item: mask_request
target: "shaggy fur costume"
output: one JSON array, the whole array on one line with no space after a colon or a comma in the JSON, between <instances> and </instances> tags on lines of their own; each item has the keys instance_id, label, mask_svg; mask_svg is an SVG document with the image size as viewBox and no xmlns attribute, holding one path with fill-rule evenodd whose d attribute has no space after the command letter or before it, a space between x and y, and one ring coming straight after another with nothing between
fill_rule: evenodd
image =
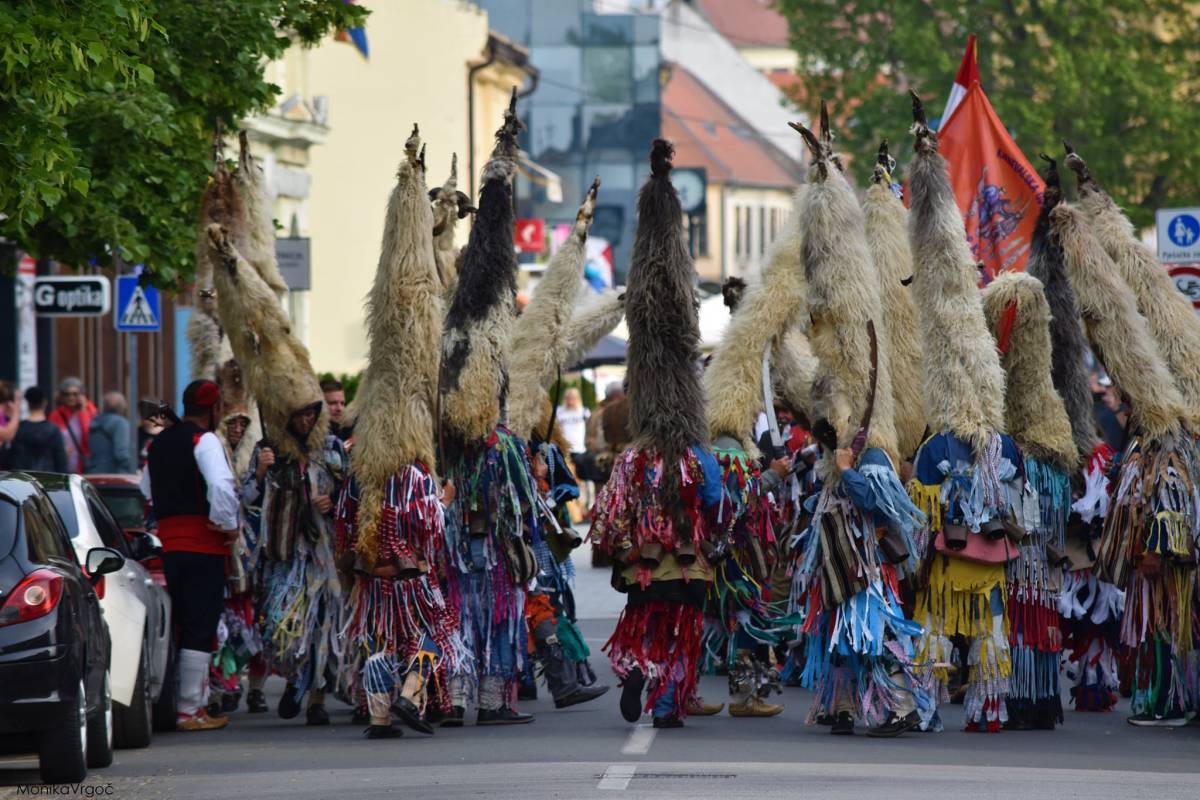
<instances>
[{"instance_id":1,"label":"shaggy fur costume","mask_svg":"<svg viewBox=\"0 0 1200 800\"><path fill-rule=\"evenodd\" d=\"M1094 234L1083 212L1074 204L1060 203L1050 213L1051 226L1062 248L1065 262L1092 348L1122 392L1130 399L1133 426L1154 441L1179 430L1183 401L1155 343L1146 320L1138 311L1134 296L1121 279L1115 266Z\"/></svg>"},{"instance_id":2,"label":"shaggy fur costume","mask_svg":"<svg viewBox=\"0 0 1200 800\"><path fill-rule=\"evenodd\" d=\"M251 395L258 399L264 426L264 435L285 459L299 459L304 455L295 439L286 429L292 414L312 403L323 403L323 397L306 348L292 333L275 294L233 245L229 232L224 226L214 223L209 226L210 255L214 260L214 281L219 298L218 309L223 327L230 335L230 343ZM307 440L308 450L324 442L328 427L328 413L324 406Z\"/></svg>"},{"instance_id":3,"label":"shaggy fur costume","mask_svg":"<svg viewBox=\"0 0 1200 800\"><path fill-rule=\"evenodd\" d=\"M557 370L570 365L565 362L567 343L565 336L582 283L588 231L594 211L599 182L598 176L593 182L577 214L574 226L569 236L552 258L530 301L516 322L511 345L510 378L509 428L518 436L529 440L539 419L546 386L554 380Z\"/></svg>"},{"instance_id":4,"label":"shaggy fur costume","mask_svg":"<svg viewBox=\"0 0 1200 800\"><path fill-rule=\"evenodd\" d=\"M813 390L813 412L834 426L840 447L849 447L856 436L871 394L871 363L868 324L873 322L877 341L876 384L873 409L865 447L882 449L895 464L898 458L888 344L888 324L882 312L877 273L866 238L864 214L832 151L832 137L823 129L821 139L796 124L813 154L809 185L799 216L801 254L808 286L808 310L811 320L811 344L819 364ZM827 477L832 480L838 473L832 466L833 453L826 453Z\"/></svg>"},{"instance_id":5,"label":"shaggy fur costume","mask_svg":"<svg viewBox=\"0 0 1200 800\"><path fill-rule=\"evenodd\" d=\"M265 177L261 168L250 153L247 131L240 131L239 136L239 168L235 177L242 198L245 223L238 233L245 238L234 238L238 249L280 300L289 290L278 269L275 248L276 240L271 200L267 191Z\"/></svg>"},{"instance_id":6,"label":"shaggy fur costume","mask_svg":"<svg viewBox=\"0 0 1200 800\"><path fill-rule=\"evenodd\" d=\"M938 151L937 137L928 127L919 99L913 94L915 151L909 174L911 201L909 223L910 242L915 270L913 289L920 300L925 408L929 429L935 433L947 429L980 451L993 434L1002 430L1004 415L1004 374L990 333L984 320L977 284L978 273L967 242L962 219L950 183L947 164Z\"/></svg>"},{"instance_id":7,"label":"shaggy fur costume","mask_svg":"<svg viewBox=\"0 0 1200 800\"><path fill-rule=\"evenodd\" d=\"M626 299L626 313L631 334L628 355L630 430L637 447L658 452L666 463L676 463L690 446L707 444L704 398L699 376L698 309L693 287L694 268L687 251L678 196L669 179L673 146L665 140L656 139L652 145L650 178L638 194L638 225L631 261Z\"/></svg>"},{"instance_id":8,"label":"shaggy fur costume","mask_svg":"<svg viewBox=\"0 0 1200 800\"><path fill-rule=\"evenodd\" d=\"M442 339L442 364L439 382L443 394L442 413L448 435L463 443L485 439L502 419L507 403L509 350L515 313L517 263L513 243L514 222L511 181L516 168L517 134L523 127L515 114L515 94L497 135L492 157L483 168L478 213L462 258L455 295L445 318Z\"/></svg>"},{"instance_id":9,"label":"shaggy fur costume","mask_svg":"<svg viewBox=\"0 0 1200 800\"><path fill-rule=\"evenodd\" d=\"M193 303L194 311L189 320L186 333L190 346L192 378L214 380L223 361L223 345L226 344L218 315L208 228L213 223L223 224L228 230L241 230L245 220L242 198L238 187L226 169L224 159L221 154L221 142L219 136L214 145L214 156L216 166L202 197L196 251L196 278Z\"/></svg>"},{"instance_id":10,"label":"shaggy fur costume","mask_svg":"<svg viewBox=\"0 0 1200 800\"><path fill-rule=\"evenodd\" d=\"M732 312L732 319L703 376L706 397L709 433L713 441L725 435L735 438L749 457L757 458L758 450L753 439L754 423L764 404L761 372L764 353L783 337L784 333L803 322L807 292L804 273L800 266L800 241L795 221L790 221L773 244L759 279L746 287Z\"/></svg>"},{"instance_id":11,"label":"shaggy fur costume","mask_svg":"<svg viewBox=\"0 0 1200 800\"><path fill-rule=\"evenodd\" d=\"M1071 473L1078 467L1079 461L1065 407L1054 389L1051 373L1050 311L1040 281L1026 273L1006 272L999 275L986 289L983 295L984 310L989 326L995 333L1007 379L1005 426L1026 457L1049 463L1065 472Z\"/></svg>"},{"instance_id":12,"label":"shaggy fur costume","mask_svg":"<svg viewBox=\"0 0 1200 800\"><path fill-rule=\"evenodd\" d=\"M1096 433L1089 375L1085 361L1087 344L1075 295L1068 279L1061 246L1050 225L1050 212L1062 199L1059 175L1055 161L1043 156L1048 163L1042 207L1033 236L1027 271L1042 283L1051 316L1052 374L1054 385L1065 406L1080 464L1086 464L1098 441Z\"/></svg>"},{"instance_id":13,"label":"shaggy fur costume","mask_svg":"<svg viewBox=\"0 0 1200 800\"><path fill-rule=\"evenodd\" d=\"M470 204L470 198L464 193L457 190L457 155L453 154L450 174L443 186L428 191L433 210L433 235L438 277L442 287L442 294L447 306L452 301L456 285L460 248L455 246L455 232L457 221L476 211Z\"/></svg>"},{"instance_id":14,"label":"shaggy fur costume","mask_svg":"<svg viewBox=\"0 0 1200 800\"><path fill-rule=\"evenodd\" d=\"M886 140L880 147L880 160L875 166L872 185L866 191L863 206L867 237L880 285L880 297L887 328L886 345L889 355L898 449L901 459L912 458L921 442L926 426L921 380L922 374L918 311L911 290L905 283L913 274L912 256L907 237L908 211L892 188L894 161L888 154Z\"/></svg>"},{"instance_id":15,"label":"shaggy fur costume","mask_svg":"<svg viewBox=\"0 0 1200 800\"><path fill-rule=\"evenodd\" d=\"M367 304L370 380L362 387L356 424L356 445L351 452L352 468L361 488L356 550L369 563L378 551L379 514L384 504L383 492L390 478L412 464L419 464L432 473L435 463L433 410L437 389L437 365L433 355L438 349L442 317L441 286L437 278L433 246L433 215L427 196L422 164L418 160L419 135L416 126L405 145L405 157L397 170L397 183L389 199L377 273Z\"/></svg>"},{"instance_id":16,"label":"shaggy fur costume","mask_svg":"<svg viewBox=\"0 0 1200 800\"><path fill-rule=\"evenodd\" d=\"M1200 429L1200 325L1190 299L1176 289L1171 278L1151 250L1138 237L1130 221L1112 199L1092 178L1083 160L1071 150L1065 162L1077 174L1079 181L1079 207L1089 220L1094 234L1118 269L1118 273L1135 295L1138 311L1145 317L1150 331L1183 399L1185 424L1193 430Z\"/></svg>"},{"instance_id":17,"label":"shaggy fur costume","mask_svg":"<svg viewBox=\"0 0 1200 800\"><path fill-rule=\"evenodd\" d=\"M563 334L566 343L563 361L564 367L570 367L580 362L602 339L616 328L624 315L624 293L614 289L603 291L597 298L577 306Z\"/></svg>"},{"instance_id":18,"label":"shaggy fur costume","mask_svg":"<svg viewBox=\"0 0 1200 800\"><path fill-rule=\"evenodd\" d=\"M774 344L771 357L773 372L772 378L776 395L794 412L803 417L803 427L810 427L813 383L817 370L817 361L808 338L799 326L788 329Z\"/></svg>"}]
</instances>

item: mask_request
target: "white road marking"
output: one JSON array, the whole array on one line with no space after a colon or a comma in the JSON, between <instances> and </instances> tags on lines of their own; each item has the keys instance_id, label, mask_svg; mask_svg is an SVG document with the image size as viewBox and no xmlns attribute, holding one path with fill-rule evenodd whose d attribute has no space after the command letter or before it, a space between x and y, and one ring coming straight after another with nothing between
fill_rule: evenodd
<instances>
[{"instance_id":1,"label":"white road marking","mask_svg":"<svg viewBox=\"0 0 1200 800\"><path fill-rule=\"evenodd\" d=\"M618 791L625 790L636 770L636 765L624 764L615 764L609 766L603 774L597 786L597 790L613 790Z\"/></svg>"},{"instance_id":2,"label":"white road marking","mask_svg":"<svg viewBox=\"0 0 1200 800\"><path fill-rule=\"evenodd\" d=\"M657 732L650 724L644 723L636 726L630 734L621 749L621 754L632 755L645 755L651 747Z\"/></svg>"}]
</instances>

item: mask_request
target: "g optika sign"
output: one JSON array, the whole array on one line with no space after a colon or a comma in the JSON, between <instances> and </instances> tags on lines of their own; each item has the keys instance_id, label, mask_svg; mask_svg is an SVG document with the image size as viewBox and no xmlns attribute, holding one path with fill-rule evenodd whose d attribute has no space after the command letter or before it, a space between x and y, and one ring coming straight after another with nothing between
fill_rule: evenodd
<instances>
[{"instance_id":1,"label":"g optika sign","mask_svg":"<svg viewBox=\"0 0 1200 800\"><path fill-rule=\"evenodd\" d=\"M87 276L40 276L35 279L33 293L35 313L39 316L61 317L84 316L96 316L106 314L111 310L111 287L107 277L100 275Z\"/></svg>"}]
</instances>

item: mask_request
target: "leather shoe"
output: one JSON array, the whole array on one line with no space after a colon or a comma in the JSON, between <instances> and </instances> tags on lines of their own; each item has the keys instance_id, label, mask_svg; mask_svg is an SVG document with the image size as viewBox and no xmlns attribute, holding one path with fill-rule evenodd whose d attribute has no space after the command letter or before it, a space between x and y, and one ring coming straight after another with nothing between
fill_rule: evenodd
<instances>
[{"instance_id":1,"label":"leather shoe","mask_svg":"<svg viewBox=\"0 0 1200 800\"><path fill-rule=\"evenodd\" d=\"M721 712L725 707L723 703L708 703L701 697L698 696L688 703L687 711L690 716L712 716Z\"/></svg>"},{"instance_id":2,"label":"leather shoe","mask_svg":"<svg viewBox=\"0 0 1200 800\"><path fill-rule=\"evenodd\" d=\"M645 681L644 677L640 669L634 668L626 676L623 683L620 701L620 710L624 719L628 722L635 723L640 719L642 712L642 693Z\"/></svg>"},{"instance_id":3,"label":"leather shoe","mask_svg":"<svg viewBox=\"0 0 1200 800\"><path fill-rule=\"evenodd\" d=\"M560 709L588 702L597 698L608 692L610 687L606 685L592 685L594 686L582 687L560 699L555 699L555 708Z\"/></svg>"},{"instance_id":4,"label":"leather shoe","mask_svg":"<svg viewBox=\"0 0 1200 800\"><path fill-rule=\"evenodd\" d=\"M392 706L392 710L396 713L404 724L415 731L432 736L434 730L430 724L421 718L420 712L416 705L404 697L399 697Z\"/></svg>"},{"instance_id":5,"label":"leather shoe","mask_svg":"<svg viewBox=\"0 0 1200 800\"><path fill-rule=\"evenodd\" d=\"M364 730L364 737L368 739L388 739L399 738L403 736L403 730L393 725L371 725Z\"/></svg>"},{"instance_id":6,"label":"leather shoe","mask_svg":"<svg viewBox=\"0 0 1200 800\"><path fill-rule=\"evenodd\" d=\"M685 726L682 720L678 715L669 715L671 716L661 717L657 716L653 717L652 728L659 729L680 728Z\"/></svg>"},{"instance_id":7,"label":"leather shoe","mask_svg":"<svg viewBox=\"0 0 1200 800\"><path fill-rule=\"evenodd\" d=\"M453 706L449 714L440 722L440 727L453 728L463 727L464 724L465 710L462 706Z\"/></svg>"},{"instance_id":8,"label":"leather shoe","mask_svg":"<svg viewBox=\"0 0 1200 800\"><path fill-rule=\"evenodd\" d=\"M752 697L744 703L739 704L729 703L729 714L734 717L772 717L781 713L784 709L783 704L771 704L758 697Z\"/></svg>"},{"instance_id":9,"label":"leather shoe","mask_svg":"<svg viewBox=\"0 0 1200 800\"><path fill-rule=\"evenodd\" d=\"M507 707L501 707L500 709L492 710L479 709L476 725L504 725L525 724L533 721L533 715L525 713L517 712Z\"/></svg>"},{"instance_id":10,"label":"leather shoe","mask_svg":"<svg viewBox=\"0 0 1200 800\"><path fill-rule=\"evenodd\" d=\"M300 709L300 698L297 697L296 688L294 684L288 683L280 700L277 710L278 716L283 719L292 719L299 715Z\"/></svg>"},{"instance_id":11,"label":"leather shoe","mask_svg":"<svg viewBox=\"0 0 1200 800\"><path fill-rule=\"evenodd\" d=\"M841 735L846 736L854 734L854 720L849 712L838 712L831 727L831 733L834 735Z\"/></svg>"},{"instance_id":12,"label":"leather shoe","mask_svg":"<svg viewBox=\"0 0 1200 800\"><path fill-rule=\"evenodd\" d=\"M914 711L902 717L892 713L885 723L868 729L866 736L877 738L892 738L900 735L919 726L920 719L917 713Z\"/></svg>"},{"instance_id":13,"label":"leather shoe","mask_svg":"<svg viewBox=\"0 0 1200 800\"><path fill-rule=\"evenodd\" d=\"M327 711L322 704L316 704L308 707L306 717L306 725L311 726L326 726L330 724L330 718Z\"/></svg>"},{"instance_id":14,"label":"leather shoe","mask_svg":"<svg viewBox=\"0 0 1200 800\"><path fill-rule=\"evenodd\" d=\"M247 711L250 713L263 713L268 711L269 709L264 693L258 689L251 689L247 695Z\"/></svg>"}]
</instances>

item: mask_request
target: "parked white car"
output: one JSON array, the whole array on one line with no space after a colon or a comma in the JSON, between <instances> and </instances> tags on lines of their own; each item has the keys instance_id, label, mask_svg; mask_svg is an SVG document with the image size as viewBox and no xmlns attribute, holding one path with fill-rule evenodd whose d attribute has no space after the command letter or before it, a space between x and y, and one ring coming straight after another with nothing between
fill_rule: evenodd
<instances>
[{"instance_id":1,"label":"parked white car","mask_svg":"<svg viewBox=\"0 0 1200 800\"><path fill-rule=\"evenodd\" d=\"M105 576L96 589L111 636L111 690L114 703L114 738L117 747L132 748L148 746L153 728L154 704L162 693L167 677L173 632L170 600L165 588L157 583L140 561L159 554L160 545L155 537L146 533L133 542L128 540L92 484L80 475L32 473L46 491L62 519L80 562L84 563L88 550L97 547L112 547L126 556L124 568Z\"/></svg>"}]
</instances>

